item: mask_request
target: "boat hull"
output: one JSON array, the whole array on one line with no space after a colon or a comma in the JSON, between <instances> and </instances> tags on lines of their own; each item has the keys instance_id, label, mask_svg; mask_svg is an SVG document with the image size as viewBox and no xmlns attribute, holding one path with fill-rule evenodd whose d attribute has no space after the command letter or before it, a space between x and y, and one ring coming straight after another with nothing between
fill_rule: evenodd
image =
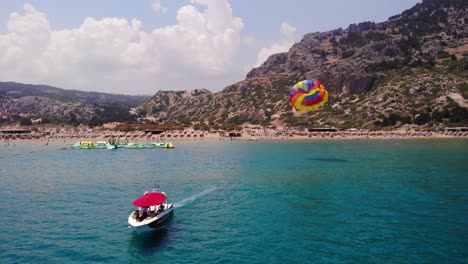
<instances>
[{"instance_id":1,"label":"boat hull","mask_svg":"<svg viewBox=\"0 0 468 264\"><path fill-rule=\"evenodd\" d=\"M170 207L170 208L166 209L166 210L155 217L150 219L146 219L140 222L135 221L137 220L133 217L133 211L130 215L128 219L129 224L136 232L140 233L158 230L159 229L163 227L167 221L173 214L173 208L172 203Z\"/></svg>"}]
</instances>

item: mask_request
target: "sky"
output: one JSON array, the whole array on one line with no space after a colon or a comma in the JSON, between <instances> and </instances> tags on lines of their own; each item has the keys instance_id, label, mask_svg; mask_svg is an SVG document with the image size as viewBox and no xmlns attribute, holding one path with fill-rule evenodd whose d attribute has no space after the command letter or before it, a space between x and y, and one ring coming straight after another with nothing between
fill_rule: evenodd
<instances>
[{"instance_id":1,"label":"sky","mask_svg":"<svg viewBox=\"0 0 468 264\"><path fill-rule=\"evenodd\" d=\"M366 21L383 22L393 15L398 14L421 1L414 0L250 0L65 0L0 0L0 81L13 81L21 83L42 84L68 89L137 95L153 95L159 90L190 90L204 88L214 92L222 90L227 86L243 79L251 69L260 65L272 54L288 51L293 44L300 41L304 34L341 28L347 28L349 24Z\"/></svg>"}]
</instances>

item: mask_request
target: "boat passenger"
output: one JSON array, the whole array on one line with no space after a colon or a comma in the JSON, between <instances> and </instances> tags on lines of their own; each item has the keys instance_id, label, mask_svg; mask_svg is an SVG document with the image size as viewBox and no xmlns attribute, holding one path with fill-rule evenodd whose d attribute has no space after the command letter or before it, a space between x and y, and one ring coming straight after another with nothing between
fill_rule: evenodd
<instances>
[{"instance_id":1,"label":"boat passenger","mask_svg":"<svg viewBox=\"0 0 468 264\"><path fill-rule=\"evenodd\" d=\"M157 213L163 212L164 210L165 209L163 204L161 204L158 209Z\"/></svg>"},{"instance_id":2,"label":"boat passenger","mask_svg":"<svg viewBox=\"0 0 468 264\"><path fill-rule=\"evenodd\" d=\"M147 207L141 207L139 211L139 219L137 220L141 221L144 220L148 215L149 217L149 208Z\"/></svg>"}]
</instances>

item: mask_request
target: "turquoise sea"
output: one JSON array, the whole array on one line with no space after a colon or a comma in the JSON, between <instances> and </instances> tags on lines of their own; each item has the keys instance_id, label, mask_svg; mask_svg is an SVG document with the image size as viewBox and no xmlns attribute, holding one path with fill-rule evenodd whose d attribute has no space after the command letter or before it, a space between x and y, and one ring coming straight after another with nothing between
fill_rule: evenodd
<instances>
[{"instance_id":1,"label":"turquoise sea","mask_svg":"<svg viewBox=\"0 0 468 264\"><path fill-rule=\"evenodd\" d=\"M444 140L289 141L175 141L176 149L59 150L60 143L14 143L0 145L0 263L315 263L468 263L468 139ZM157 181L176 207L173 216L163 230L139 236L127 226L127 217L134 208L131 202L153 186Z\"/></svg>"}]
</instances>

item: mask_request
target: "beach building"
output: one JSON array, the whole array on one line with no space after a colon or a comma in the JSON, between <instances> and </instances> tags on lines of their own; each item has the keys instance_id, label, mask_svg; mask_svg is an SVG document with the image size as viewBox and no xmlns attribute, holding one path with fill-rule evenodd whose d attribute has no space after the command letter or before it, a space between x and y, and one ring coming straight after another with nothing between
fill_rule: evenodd
<instances>
[{"instance_id":1,"label":"beach building","mask_svg":"<svg viewBox=\"0 0 468 264\"><path fill-rule=\"evenodd\" d=\"M334 128L308 128L308 132L338 132L338 129Z\"/></svg>"},{"instance_id":2,"label":"beach building","mask_svg":"<svg viewBox=\"0 0 468 264\"><path fill-rule=\"evenodd\" d=\"M153 135L158 135L164 132L165 131L157 129L154 129L150 130L145 130L144 133L148 135L148 134Z\"/></svg>"},{"instance_id":3,"label":"beach building","mask_svg":"<svg viewBox=\"0 0 468 264\"><path fill-rule=\"evenodd\" d=\"M33 132L29 129L0 129L0 138L5 139L11 139L22 138L26 139L27 138L31 138L31 132Z\"/></svg>"},{"instance_id":4,"label":"beach building","mask_svg":"<svg viewBox=\"0 0 468 264\"><path fill-rule=\"evenodd\" d=\"M229 137L241 137L241 133L239 132L228 132L227 135Z\"/></svg>"},{"instance_id":5,"label":"beach building","mask_svg":"<svg viewBox=\"0 0 468 264\"><path fill-rule=\"evenodd\" d=\"M468 127L447 127L446 129L445 127L445 132L468 132Z\"/></svg>"},{"instance_id":6,"label":"beach building","mask_svg":"<svg viewBox=\"0 0 468 264\"><path fill-rule=\"evenodd\" d=\"M15 135L26 134L30 134L32 131L29 129L0 129L0 135Z\"/></svg>"}]
</instances>

